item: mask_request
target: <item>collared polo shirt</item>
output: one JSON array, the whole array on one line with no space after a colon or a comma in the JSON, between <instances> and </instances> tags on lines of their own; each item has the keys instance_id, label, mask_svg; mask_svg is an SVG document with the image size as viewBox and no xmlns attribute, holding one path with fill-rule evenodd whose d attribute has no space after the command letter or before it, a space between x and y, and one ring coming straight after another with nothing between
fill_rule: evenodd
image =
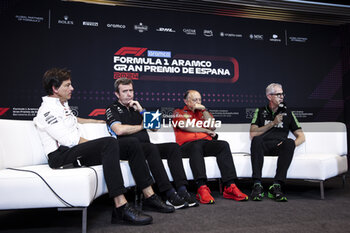
<instances>
[{"instance_id":1,"label":"collared polo shirt","mask_svg":"<svg viewBox=\"0 0 350 233\"><path fill-rule=\"evenodd\" d=\"M212 140L212 137L206 133L200 132L191 132L185 131L181 129L178 127L179 121L190 121L194 120L194 122L200 121L204 122L205 120L203 116L203 111L196 110L195 112L191 111L186 105L183 109L176 109L174 112L173 126L177 144L181 145L187 142L198 140Z\"/></svg>"},{"instance_id":2,"label":"collared polo shirt","mask_svg":"<svg viewBox=\"0 0 350 233\"><path fill-rule=\"evenodd\" d=\"M128 108L120 103L117 99L114 103L107 107L106 112L106 120L107 126L109 131L112 136L121 138L126 137L136 137L141 142L150 142L149 136L146 130L147 129L144 129L136 133L129 135L116 135L114 131L111 129L112 125L116 124L116 123L128 125L139 125L141 124L143 120L143 116L137 111L132 108L133 107Z\"/></svg>"},{"instance_id":3,"label":"collared polo shirt","mask_svg":"<svg viewBox=\"0 0 350 233\"><path fill-rule=\"evenodd\" d=\"M282 122L280 124L276 125L272 128L263 134L263 136L265 140L274 141L279 141L284 140L288 137L289 131L295 132L293 131L300 129L301 129L300 123L298 121L294 114L294 113L287 109L285 113L284 114ZM252 125L256 125L259 127L261 127L268 124L274 120L276 115L270 108L269 105L264 106L266 107L257 108L255 112L251 123Z\"/></svg>"}]
</instances>

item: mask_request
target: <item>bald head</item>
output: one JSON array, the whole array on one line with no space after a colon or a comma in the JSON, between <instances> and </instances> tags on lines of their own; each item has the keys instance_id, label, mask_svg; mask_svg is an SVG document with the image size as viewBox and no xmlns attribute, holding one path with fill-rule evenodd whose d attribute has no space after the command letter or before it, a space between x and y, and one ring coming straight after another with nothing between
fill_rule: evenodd
<instances>
[{"instance_id":1,"label":"bald head","mask_svg":"<svg viewBox=\"0 0 350 233\"><path fill-rule=\"evenodd\" d=\"M195 110L195 106L197 105L201 105L201 96L199 92L195 90L187 90L184 96L184 101L188 108L193 111Z\"/></svg>"}]
</instances>

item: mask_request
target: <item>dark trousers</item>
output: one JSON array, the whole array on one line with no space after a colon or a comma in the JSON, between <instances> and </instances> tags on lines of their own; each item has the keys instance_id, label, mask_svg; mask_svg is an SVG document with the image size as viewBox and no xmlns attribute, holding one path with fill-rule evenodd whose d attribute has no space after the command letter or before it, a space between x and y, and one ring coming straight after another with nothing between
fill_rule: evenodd
<instances>
[{"instance_id":1,"label":"dark trousers","mask_svg":"<svg viewBox=\"0 0 350 233\"><path fill-rule=\"evenodd\" d=\"M73 163L79 156L81 163L85 166L90 166L102 164L103 168L104 176L110 197L116 197L126 192L120 166L120 159L127 159L128 161L136 183L139 187L141 189L148 187L153 183L152 177L151 177L146 163L144 157L139 156L140 147L138 148L133 145L133 141L129 139L118 141L112 137L104 137L77 145L71 148L63 146L61 146L55 151L49 154L49 164L51 168L57 168L66 164Z\"/></svg>"},{"instance_id":2,"label":"dark trousers","mask_svg":"<svg viewBox=\"0 0 350 233\"><path fill-rule=\"evenodd\" d=\"M292 160L295 148L295 144L294 140L290 139L285 139L281 145L277 146L279 142L273 141L264 141L263 135L259 136L255 136L252 140L251 145L251 161L253 173L251 178L261 180L263 163L264 161L264 155L277 155L278 157L276 173L274 180L283 182L286 180L287 172Z\"/></svg>"},{"instance_id":3,"label":"dark trousers","mask_svg":"<svg viewBox=\"0 0 350 233\"><path fill-rule=\"evenodd\" d=\"M158 187L160 192L163 192L173 188L170 182L163 164L162 159L167 159L168 165L173 178L176 188L188 184L186 174L185 174L179 145L175 143L163 143L159 144L147 143L140 143L152 174Z\"/></svg>"},{"instance_id":4,"label":"dark trousers","mask_svg":"<svg viewBox=\"0 0 350 233\"><path fill-rule=\"evenodd\" d=\"M207 179L205 165L204 156L216 156L217 163L220 170L223 183L226 185L233 182L237 177L232 155L229 145L226 141L216 140L195 140L197 141L187 142L181 146L181 151L184 157L188 157L190 160L190 164L191 168L195 181L202 180L206 181Z\"/></svg>"}]
</instances>

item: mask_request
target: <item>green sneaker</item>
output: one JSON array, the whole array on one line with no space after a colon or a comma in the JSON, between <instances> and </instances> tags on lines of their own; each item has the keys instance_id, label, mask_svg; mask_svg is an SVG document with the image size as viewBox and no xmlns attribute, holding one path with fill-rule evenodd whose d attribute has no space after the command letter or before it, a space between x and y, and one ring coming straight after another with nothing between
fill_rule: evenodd
<instances>
[{"instance_id":1,"label":"green sneaker","mask_svg":"<svg viewBox=\"0 0 350 233\"><path fill-rule=\"evenodd\" d=\"M279 184L274 184L270 186L269 189L268 193L268 197L275 200L276 201L285 202L287 201L287 197L284 194L281 189L281 185Z\"/></svg>"},{"instance_id":2,"label":"green sneaker","mask_svg":"<svg viewBox=\"0 0 350 233\"><path fill-rule=\"evenodd\" d=\"M263 187L260 183L256 183L255 185L254 183L253 189L251 193L251 197L253 201L261 201L265 195L264 194Z\"/></svg>"}]
</instances>

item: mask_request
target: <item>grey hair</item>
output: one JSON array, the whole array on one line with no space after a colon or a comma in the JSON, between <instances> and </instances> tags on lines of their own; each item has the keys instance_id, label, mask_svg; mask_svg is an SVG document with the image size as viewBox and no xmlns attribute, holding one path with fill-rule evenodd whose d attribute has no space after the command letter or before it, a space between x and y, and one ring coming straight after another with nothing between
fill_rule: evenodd
<instances>
[{"instance_id":1,"label":"grey hair","mask_svg":"<svg viewBox=\"0 0 350 233\"><path fill-rule=\"evenodd\" d=\"M274 88L277 87L281 87L279 88L283 89L281 84L277 83L273 83L269 84L266 88L266 96L272 94L274 94Z\"/></svg>"}]
</instances>

